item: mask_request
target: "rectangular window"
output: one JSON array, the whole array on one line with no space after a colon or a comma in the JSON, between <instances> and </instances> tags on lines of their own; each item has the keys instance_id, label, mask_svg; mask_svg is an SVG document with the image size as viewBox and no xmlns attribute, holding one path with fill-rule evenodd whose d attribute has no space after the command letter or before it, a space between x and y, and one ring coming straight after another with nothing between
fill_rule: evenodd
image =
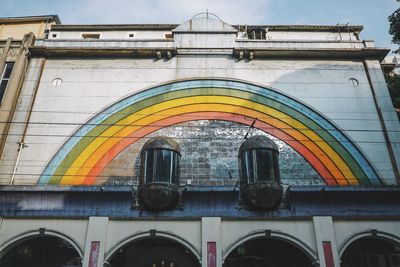
<instances>
[{"instance_id":1,"label":"rectangular window","mask_svg":"<svg viewBox=\"0 0 400 267\"><path fill-rule=\"evenodd\" d=\"M154 182L154 178L153 177L155 176L153 172L154 172L154 163L155 165L154 158L154 151L152 150L146 150L144 154L144 159L145 161L144 166L141 167L144 168L144 178L146 183Z\"/></svg>"},{"instance_id":2,"label":"rectangular window","mask_svg":"<svg viewBox=\"0 0 400 267\"><path fill-rule=\"evenodd\" d=\"M170 180L171 170L172 164L171 166L172 160L172 152L168 150L154 150L157 151L157 172L156 177L158 182L171 182Z\"/></svg>"},{"instance_id":3,"label":"rectangular window","mask_svg":"<svg viewBox=\"0 0 400 267\"><path fill-rule=\"evenodd\" d=\"M9 80L11 76L12 71L14 64L15 63L9 62L5 64L5 67L3 73L1 77L0 86L0 102L1 102L6 90Z\"/></svg>"},{"instance_id":4,"label":"rectangular window","mask_svg":"<svg viewBox=\"0 0 400 267\"><path fill-rule=\"evenodd\" d=\"M85 39L100 39L100 34L94 34L90 33L92 34L82 34L82 38Z\"/></svg>"}]
</instances>

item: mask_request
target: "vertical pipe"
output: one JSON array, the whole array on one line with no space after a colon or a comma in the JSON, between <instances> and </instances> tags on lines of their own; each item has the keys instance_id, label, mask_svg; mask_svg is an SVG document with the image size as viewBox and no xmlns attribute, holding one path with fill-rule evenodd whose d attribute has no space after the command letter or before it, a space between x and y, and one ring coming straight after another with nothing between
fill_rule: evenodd
<instances>
[{"instance_id":1,"label":"vertical pipe","mask_svg":"<svg viewBox=\"0 0 400 267\"><path fill-rule=\"evenodd\" d=\"M15 165L13 169L13 171L10 181L10 185L13 185L15 180L15 176L19 162L19 161L21 154L22 150L24 147L24 143L19 143L19 146L18 153Z\"/></svg>"}]
</instances>

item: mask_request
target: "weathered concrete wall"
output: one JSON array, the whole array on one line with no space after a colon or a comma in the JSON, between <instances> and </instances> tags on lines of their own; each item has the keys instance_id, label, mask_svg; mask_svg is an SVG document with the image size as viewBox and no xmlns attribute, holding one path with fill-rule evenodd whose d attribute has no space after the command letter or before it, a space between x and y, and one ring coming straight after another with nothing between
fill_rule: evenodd
<instances>
[{"instance_id":1,"label":"weathered concrete wall","mask_svg":"<svg viewBox=\"0 0 400 267\"><path fill-rule=\"evenodd\" d=\"M269 238L278 239L294 245L314 261L324 267L324 251L321 246L323 242L331 242L333 257L337 263L348 245L362 237L371 237L381 239L394 244L400 244L400 225L398 215L399 190L395 188L347 187L330 187L292 186L287 203L276 210L264 211L242 209L237 206L238 199L230 196L235 193L230 187L227 191L206 191L198 187L197 191L185 190L182 209L157 212L139 209L132 206L131 188L101 187L49 187L27 186L23 187L10 186L1 188L1 203L3 207L0 220L0 258L11 249L22 241L45 235L56 236L70 243L77 251L87 264L92 242L100 242L98 261L108 260L125 246L147 238L161 238L170 240L178 243L204 262L207 242L217 242L217 260L220 264L230 253L244 242L259 238Z\"/></svg>"},{"instance_id":2,"label":"weathered concrete wall","mask_svg":"<svg viewBox=\"0 0 400 267\"><path fill-rule=\"evenodd\" d=\"M320 229L315 227L315 222L331 221L332 217L314 217L314 220L279 221L225 221L218 217L192 221L128 221L110 220L106 218L90 217L91 222L100 220L108 222L101 226L95 223L89 223L89 219L75 220L67 220L59 219L55 220L43 219L39 220L29 219L1 219L0 234L0 244L1 256L14 246L22 239L39 236L39 228L45 228L45 234L59 237L74 245L86 264L88 257L90 240L94 239L101 242L102 249L98 259L101 265L100 259L109 260L120 248L137 240L150 237L149 230L156 230L156 237L166 238L179 243L190 251L205 264L203 255L208 241L218 242L217 247L219 267L232 250L242 243L255 238L265 238L267 230L269 234L268 238L276 238L297 246L302 252L307 254L317 262L319 258L319 266L325 266L323 252L317 249L321 241L331 241L333 256L338 262L347 245L361 237L373 237L372 229L376 230L375 237L395 242L400 242L399 223L394 221L370 221L334 220L332 231L333 236L327 237L324 228ZM213 226L202 235L202 225L211 225ZM92 235L99 231L104 235L104 239Z\"/></svg>"},{"instance_id":3,"label":"weathered concrete wall","mask_svg":"<svg viewBox=\"0 0 400 267\"><path fill-rule=\"evenodd\" d=\"M33 32L37 39L38 38L44 38L44 31L46 26L46 22L44 21L45 22L25 23L5 24L0 26L0 40L2 39L13 38L17 40L22 40L25 34L30 33L28 32Z\"/></svg>"},{"instance_id":4,"label":"weathered concrete wall","mask_svg":"<svg viewBox=\"0 0 400 267\"><path fill-rule=\"evenodd\" d=\"M126 40L145 39L164 39L166 38L165 34L171 34L171 31L139 31L135 30L129 31L118 31L114 30L112 31L52 31L49 35L49 39L53 40L54 39L58 39L63 40L67 39L72 40L83 39L82 34L100 34L99 39L110 40L112 39L117 40L128 39ZM128 36L133 33L133 37Z\"/></svg>"},{"instance_id":5,"label":"weathered concrete wall","mask_svg":"<svg viewBox=\"0 0 400 267\"><path fill-rule=\"evenodd\" d=\"M357 38L353 32L342 32L341 33L339 29L337 32L324 31L318 32L313 32L313 33L302 31L270 31L266 33L266 39L271 40L328 40L334 41L345 40L357 40Z\"/></svg>"},{"instance_id":6,"label":"weathered concrete wall","mask_svg":"<svg viewBox=\"0 0 400 267\"><path fill-rule=\"evenodd\" d=\"M254 83L273 87L302 101L320 112L333 121L357 143L387 183L392 184L395 180L386 146L366 75L363 63L355 61L273 60L238 61L230 56L199 56L188 55L175 57L170 60L136 59L49 59L45 66L31 120L32 124L28 128L26 142L29 146L23 150L17 177L18 183L35 183L45 164L57 150L79 126L107 106L123 97L164 82L193 77L222 77L240 79ZM62 78L62 83L57 86L53 86L53 79ZM358 85L354 86L349 79L357 79Z\"/></svg>"},{"instance_id":7,"label":"weathered concrete wall","mask_svg":"<svg viewBox=\"0 0 400 267\"><path fill-rule=\"evenodd\" d=\"M0 178L1 184L10 184L17 161L20 144L23 139L23 134L25 130L25 123L28 119L31 107L35 94L35 89L37 88L40 78L41 70L42 70L45 59L32 59L26 71L26 74L22 75L21 79L23 78L24 82L20 91L18 101L15 101L15 108L11 114L10 109L6 114L2 114L5 121L7 116L12 116L12 121L15 123L10 123L9 127L8 134L5 138L4 146L1 157L0 166L1 171ZM30 171L35 171L35 166L45 164L45 159L41 162L40 158L32 158L24 162L20 162L21 166L26 165L34 168ZM25 183L29 183L29 179L27 180L23 179Z\"/></svg>"}]
</instances>

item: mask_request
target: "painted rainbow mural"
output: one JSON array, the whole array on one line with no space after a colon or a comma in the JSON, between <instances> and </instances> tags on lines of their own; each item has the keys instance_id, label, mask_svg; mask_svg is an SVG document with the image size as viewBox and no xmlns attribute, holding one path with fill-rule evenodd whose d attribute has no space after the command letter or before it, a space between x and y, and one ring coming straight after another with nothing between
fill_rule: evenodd
<instances>
[{"instance_id":1,"label":"painted rainbow mural","mask_svg":"<svg viewBox=\"0 0 400 267\"><path fill-rule=\"evenodd\" d=\"M178 123L197 120L223 120L249 125L256 119L254 127L270 134L284 141L302 155L315 169L328 185L380 185L382 182L375 170L354 143L336 126L326 118L303 103L274 89L238 81L214 79L197 79L174 82L151 88L137 93L121 100L100 112L74 133L52 158L39 179L39 184L82 185L94 185L103 169L123 150L138 140L155 131Z\"/></svg>"}]
</instances>

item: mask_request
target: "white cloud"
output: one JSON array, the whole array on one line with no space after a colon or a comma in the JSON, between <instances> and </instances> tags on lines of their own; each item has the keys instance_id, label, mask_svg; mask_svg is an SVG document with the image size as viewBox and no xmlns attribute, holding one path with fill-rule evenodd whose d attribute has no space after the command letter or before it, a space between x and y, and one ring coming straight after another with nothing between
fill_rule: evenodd
<instances>
[{"instance_id":1,"label":"white cloud","mask_svg":"<svg viewBox=\"0 0 400 267\"><path fill-rule=\"evenodd\" d=\"M215 14L228 23L235 24L262 24L267 22L270 4L270 0L199 0L195 1L185 0L150 0L146 1L136 0L85 0L80 2L78 7L70 12L67 23L170 23L176 23L178 24L190 19L194 15L200 12L208 11Z\"/></svg>"}]
</instances>

